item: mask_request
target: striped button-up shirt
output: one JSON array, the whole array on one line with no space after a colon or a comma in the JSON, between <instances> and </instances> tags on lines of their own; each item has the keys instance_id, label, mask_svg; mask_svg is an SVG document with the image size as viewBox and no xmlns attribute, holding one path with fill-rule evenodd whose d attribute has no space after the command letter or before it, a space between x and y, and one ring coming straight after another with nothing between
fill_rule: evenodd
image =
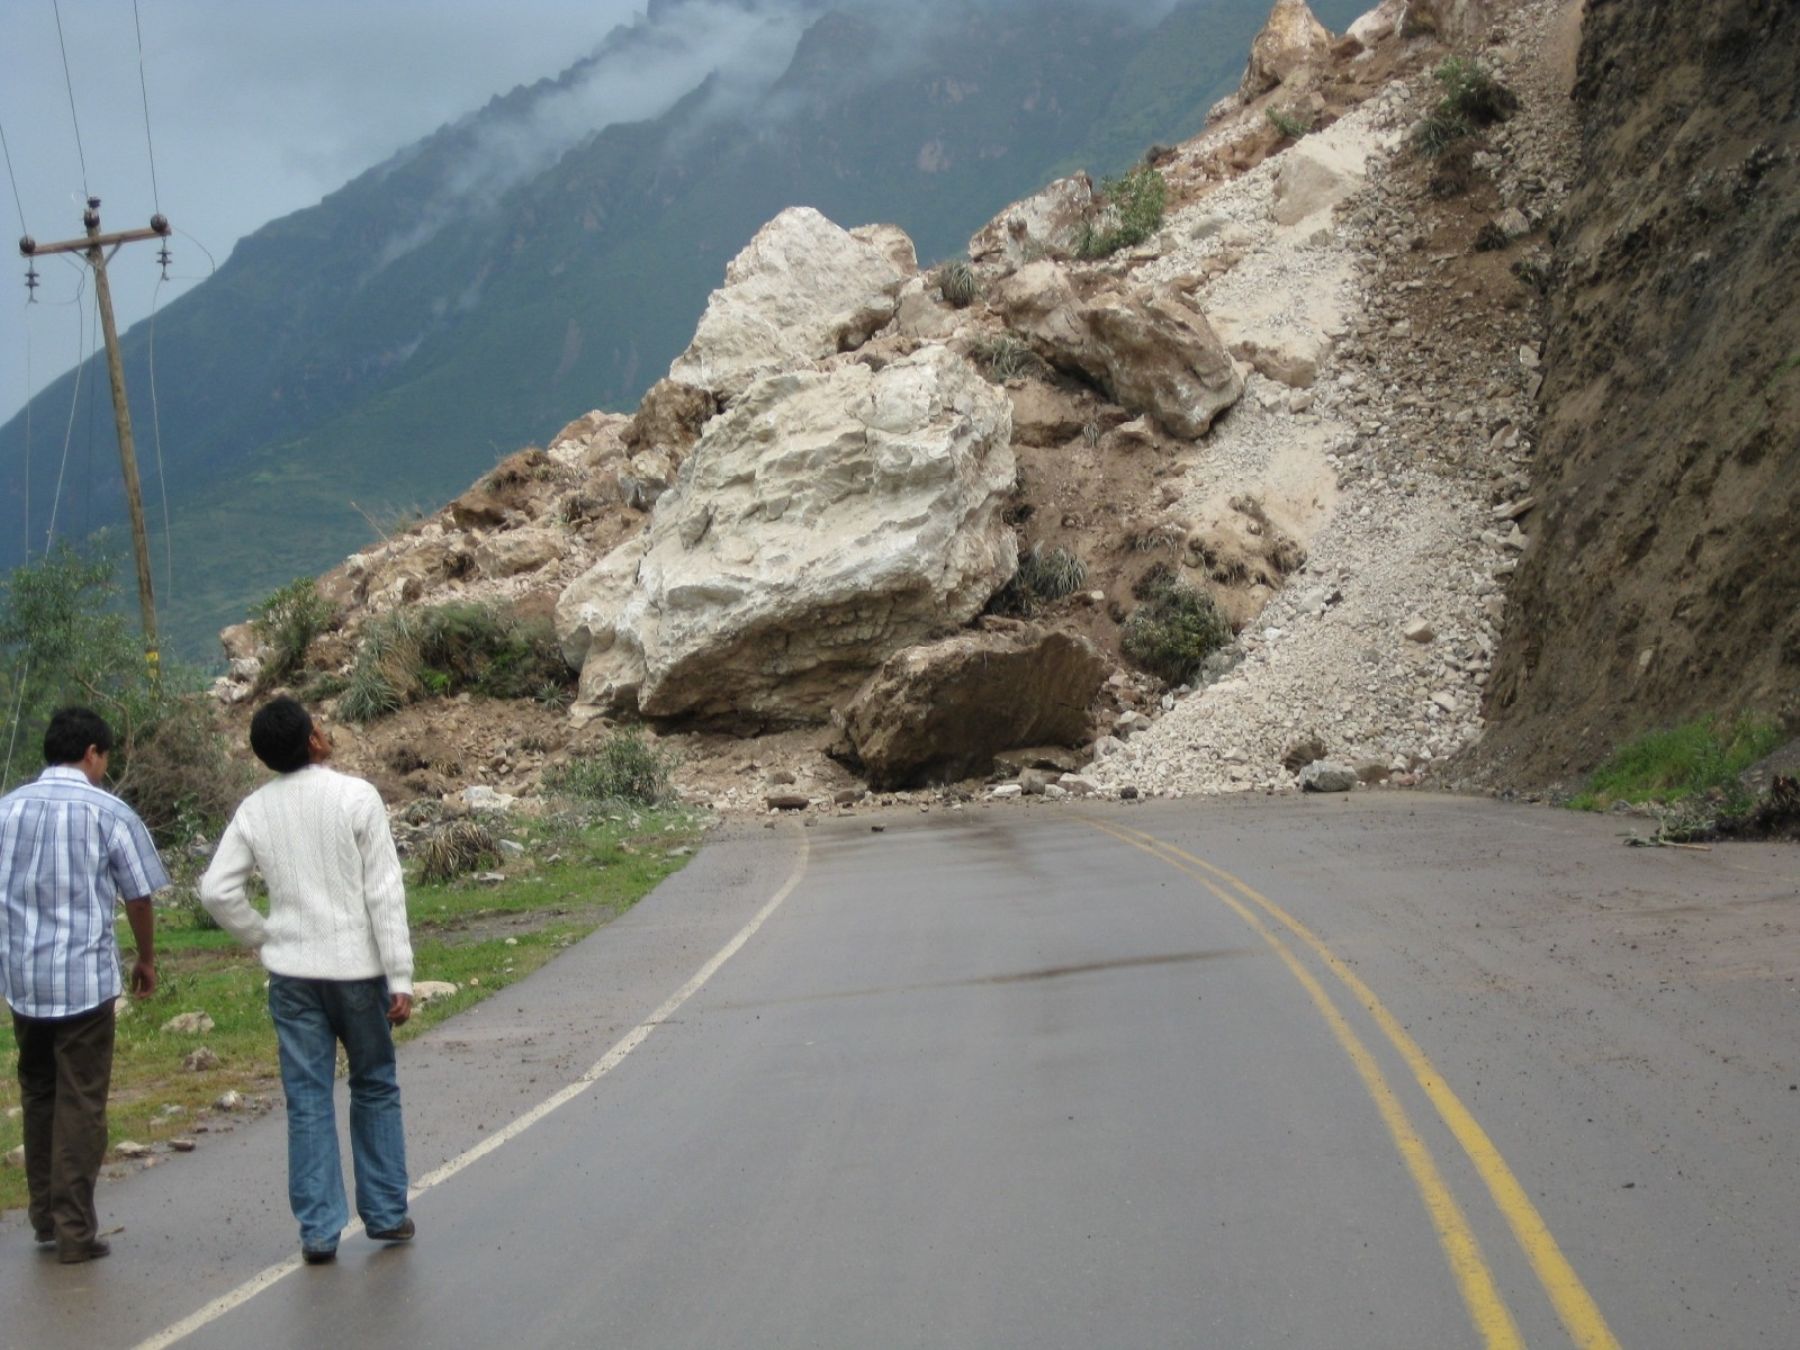
<instances>
[{"instance_id":1,"label":"striped button-up shirt","mask_svg":"<svg viewBox=\"0 0 1800 1350\"><path fill-rule=\"evenodd\" d=\"M88 1011L120 995L121 981L114 921L117 901L147 897L168 884L168 877L146 828L124 801L92 785L78 768L52 765L37 779L0 799L0 992L16 1013L33 1018L61 1018Z\"/></svg>"}]
</instances>

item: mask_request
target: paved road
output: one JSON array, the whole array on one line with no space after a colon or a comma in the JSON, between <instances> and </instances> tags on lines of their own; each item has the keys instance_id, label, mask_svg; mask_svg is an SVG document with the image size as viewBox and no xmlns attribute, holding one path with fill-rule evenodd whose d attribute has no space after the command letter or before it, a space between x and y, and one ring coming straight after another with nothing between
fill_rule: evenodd
<instances>
[{"instance_id":1,"label":"paved road","mask_svg":"<svg viewBox=\"0 0 1800 1350\"><path fill-rule=\"evenodd\" d=\"M626 916L536 976L407 1047L402 1060L421 1240L398 1250L347 1237L335 1267L295 1270L277 1116L102 1191L102 1215L121 1228L110 1261L65 1270L37 1257L17 1215L0 1228L0 1343L11 1345L813 1347L1435 1347L1473 1346L1794 1347L1800 1325L1800 850L1753 845L1702 853L1626 850L1608 820L1417 795L960 811L736 831Z\"/></svg>"}]
</instances>

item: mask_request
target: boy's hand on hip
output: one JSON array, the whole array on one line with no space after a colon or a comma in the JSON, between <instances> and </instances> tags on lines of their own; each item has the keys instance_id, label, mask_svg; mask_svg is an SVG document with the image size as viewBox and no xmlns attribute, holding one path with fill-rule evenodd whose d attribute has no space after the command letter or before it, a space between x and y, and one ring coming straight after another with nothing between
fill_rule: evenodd
<instances>
[{"instance_id":1,"label":"boy's hand on hip","mask_svg":"<svg viewBox=\"0 0 1800 1350\"><path fill-rule=\"evenodd\" d=\"M410 1019L412 1008L412 998L410 994L392 994L386 1019L394 1026L400 1026Z\"/></svg>"}]
</instances>

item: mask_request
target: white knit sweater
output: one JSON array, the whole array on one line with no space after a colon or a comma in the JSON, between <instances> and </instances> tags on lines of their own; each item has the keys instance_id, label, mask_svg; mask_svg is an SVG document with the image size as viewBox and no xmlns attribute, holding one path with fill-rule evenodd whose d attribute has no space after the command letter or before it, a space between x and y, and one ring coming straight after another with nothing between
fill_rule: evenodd
<instances>
[{"instance_id":1,"label":"white knit sweater","mask_svg":"<svg viewBox=\"0 0 1800 1350\"><path fill-rule=\"evenodd\" d=\"M372 785L318 764L281 776L252 793L238 808L200 885L201 902L227 932L243 944L260 948L263 965L272 972L298 978L352 980L386 975L391 993L411 993L414 961L406 922L404 880L382 801ZM261 871L270 891L270 914L266 920L246 902L246 883L253 869Z\"/></svg>"}]
</instances>

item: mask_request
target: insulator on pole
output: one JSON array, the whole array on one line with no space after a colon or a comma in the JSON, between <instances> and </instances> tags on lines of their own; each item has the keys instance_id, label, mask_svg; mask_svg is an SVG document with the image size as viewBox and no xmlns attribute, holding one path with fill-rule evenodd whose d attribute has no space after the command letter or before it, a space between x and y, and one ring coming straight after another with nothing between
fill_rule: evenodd
<instances>
[{"instance_id":1,"label":"insulator on pole","mask_svg":"<svg viewBox=\"0 0 1800 1350\"><path fill-rule=\"evenodd\" d=\"M28 235L24 235L19 241L18 247L21 254L28 257L35 254L37 246L35 239Z\"/></svg>"}]
</instances>

